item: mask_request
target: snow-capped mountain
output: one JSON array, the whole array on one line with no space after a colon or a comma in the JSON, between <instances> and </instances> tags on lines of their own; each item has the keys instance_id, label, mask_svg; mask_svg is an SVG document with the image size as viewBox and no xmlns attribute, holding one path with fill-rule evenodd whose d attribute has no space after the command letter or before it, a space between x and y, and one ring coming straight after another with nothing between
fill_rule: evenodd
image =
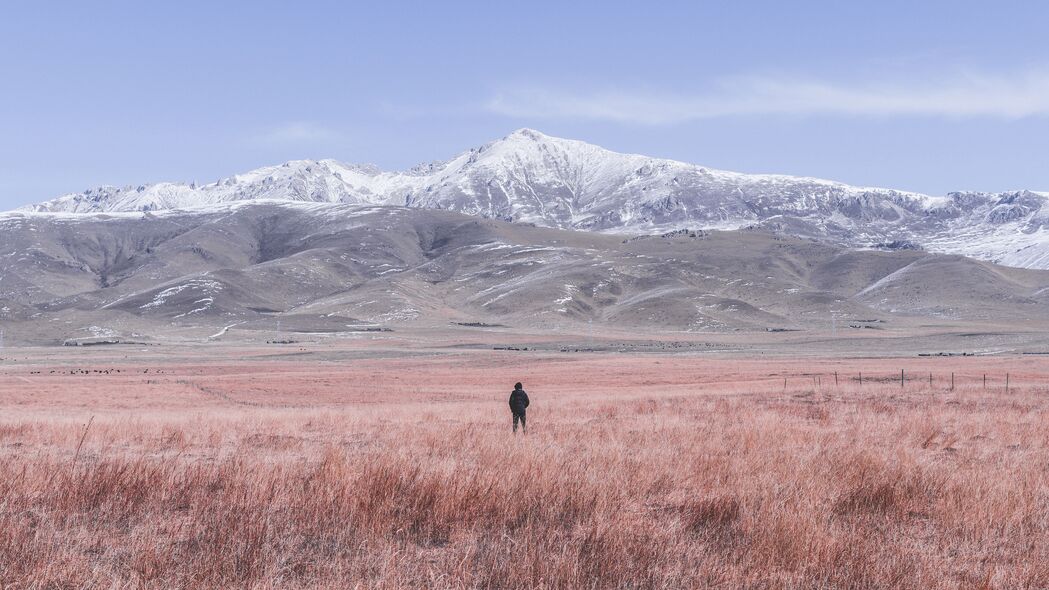
<instances>
[{"instance_id":1,"label":"snow-capped mountain","mask_svg":"<svg viewBox=\"0 0 1049 590\"><path fill-rule=\"evenodd\" d=\"M102 187L23 208L28 211L73 213L164 210L261 199L354 204L389 205L451 210L474 215L566 229L635 232L660 232L683 228L732 228L759 226L854 247L924 248L932 251L963 254L1014 266L1049 269L1049 194L1026 191L999 193L959 192L937 197L890 189L856 187L816 178L732 173L675 161L614 152L583 142L552 137L524 128L501 139L463 153L446 162L423 165L404 172L384 172L372 166L344 164L333 160L297 161L260 169L204 185L164 183L134 187Z\"/></svg>"}]
</instances>

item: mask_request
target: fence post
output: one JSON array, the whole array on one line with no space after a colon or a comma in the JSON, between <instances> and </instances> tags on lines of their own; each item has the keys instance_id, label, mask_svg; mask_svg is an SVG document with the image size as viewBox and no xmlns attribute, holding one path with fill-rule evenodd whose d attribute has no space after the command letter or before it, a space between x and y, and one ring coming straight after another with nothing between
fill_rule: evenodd
<instances>
[{"instance_id":1,"label":"fence post","mask_svg":"<svg viewBox=\"0 0 1049 590\"><path fill-rule=\"evenodd\" d=\"M904 387L904 371L905 370L901 369L901 376L900 378L901 388Z\"/></svg>"},{"instance_id":2,"label":"fence post","mask_svg":"<svg viewBox=\"0 0 1049 590\"><path fill-rule=\"evenodd\" d=\"M987 378L986 374L983 374L983 388L986 389L986 384Z\"/></svg>"},{"instance_id":3,"label":"fence post","mask_svg":"<svg viewBox=\"0 0 1049 590\"><path fill-rule=\"evenodd\" d=\"M1008 372L1006 375L1006 382L1005 391L1007 395L1009 392L1009 385L1010 377Z\"/></svg>"},{"instance_id":4,"label":"fence post","mask_svg":"<svg viewBox=\"0 0 1049 590\"><path fill-rule=\"evenodd\" d=\"M955 388L955 377L953 371L951 374L951 390L952 392Z\"/></svg>"},{"instance_id":5,"label":"fence post","mask_svg":"<svg viewBox=\"0 0 1049 590\"><path fill-rule=\"evenodd\" d=\"M859 385L861 385L862 387L863 381L862 376L862 372L860 372L859 375Z\"/></svg>"},{"instance_id":6,"label":"fence post","mask_svg":"<svg viewBox=\"0 0 1049 590\"><path fill-rule=\"evenodd\" d=\"M838 372L836 371L834 373L835 383L836 387L838 384Z\"/></svg>"},{"instance_id":7,"label":"fence post","mask_svg":"<svg viewBox=\"0 0 1049 590\"><path fill-rule=\"evenodd\" d=\"M929 374L929 385L931 389L933 385L933 377L931 371Z\"/></svg>"}]
</instances>

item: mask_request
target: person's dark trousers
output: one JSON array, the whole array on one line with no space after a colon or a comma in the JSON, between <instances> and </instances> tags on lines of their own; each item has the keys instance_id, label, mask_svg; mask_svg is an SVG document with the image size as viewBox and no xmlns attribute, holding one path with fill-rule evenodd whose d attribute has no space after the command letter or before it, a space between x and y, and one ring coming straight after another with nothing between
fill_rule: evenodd
<instances>
[{"instance_id":1,"label":"person's dark trousers","mask_svg":"<svg viewBox=\"0 0 1049 590\"><path fill-rule=\"evenodd\" d=\"M513 413L513 432L517 433L518 423L519 420L523 432L526 432L526 414L523 412L519 413Z\"/></svg>"}]
</instances>

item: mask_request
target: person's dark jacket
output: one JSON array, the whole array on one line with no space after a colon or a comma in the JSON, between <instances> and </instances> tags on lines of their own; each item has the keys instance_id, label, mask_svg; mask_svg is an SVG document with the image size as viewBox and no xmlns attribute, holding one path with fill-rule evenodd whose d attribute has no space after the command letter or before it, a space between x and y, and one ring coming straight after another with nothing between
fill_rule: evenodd
<instances>
[{"instance_id":1,"label":"person's dark jacket","mask_svg":"<svg viewBox=\"0 0 1049 590\"><path fill-rule=\"evenodd\" d=\"M523 389L514 389L510 395L509 400L509 406L513 414L524 414L529 404L529 399L526 393Z\"/></svg>"}]
</instances>

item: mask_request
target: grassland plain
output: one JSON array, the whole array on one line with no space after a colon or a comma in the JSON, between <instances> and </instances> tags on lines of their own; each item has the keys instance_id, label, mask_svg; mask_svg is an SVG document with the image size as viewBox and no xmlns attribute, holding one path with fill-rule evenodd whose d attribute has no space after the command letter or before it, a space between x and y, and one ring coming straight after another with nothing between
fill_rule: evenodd
<instances>
[{"instance_id":1,"label":"grassland plain","mask_svg":"<svg viewBox=\"0 0 1049 590\"><path fill-rule=\"evenodd\" d=\"M303 347L284 351L214 347L191 354L38 349L7 355L0 379L0 585L6 588L333 588L1044 588L1049 586L1049 360L1036 356L884 359L841 358L755 359L659 354L563 354L507 352L379 353L344 357ZM527 436L512 437L505 397L516 380L524 381L533 401Z\"/></svg>"}]
</instances>

